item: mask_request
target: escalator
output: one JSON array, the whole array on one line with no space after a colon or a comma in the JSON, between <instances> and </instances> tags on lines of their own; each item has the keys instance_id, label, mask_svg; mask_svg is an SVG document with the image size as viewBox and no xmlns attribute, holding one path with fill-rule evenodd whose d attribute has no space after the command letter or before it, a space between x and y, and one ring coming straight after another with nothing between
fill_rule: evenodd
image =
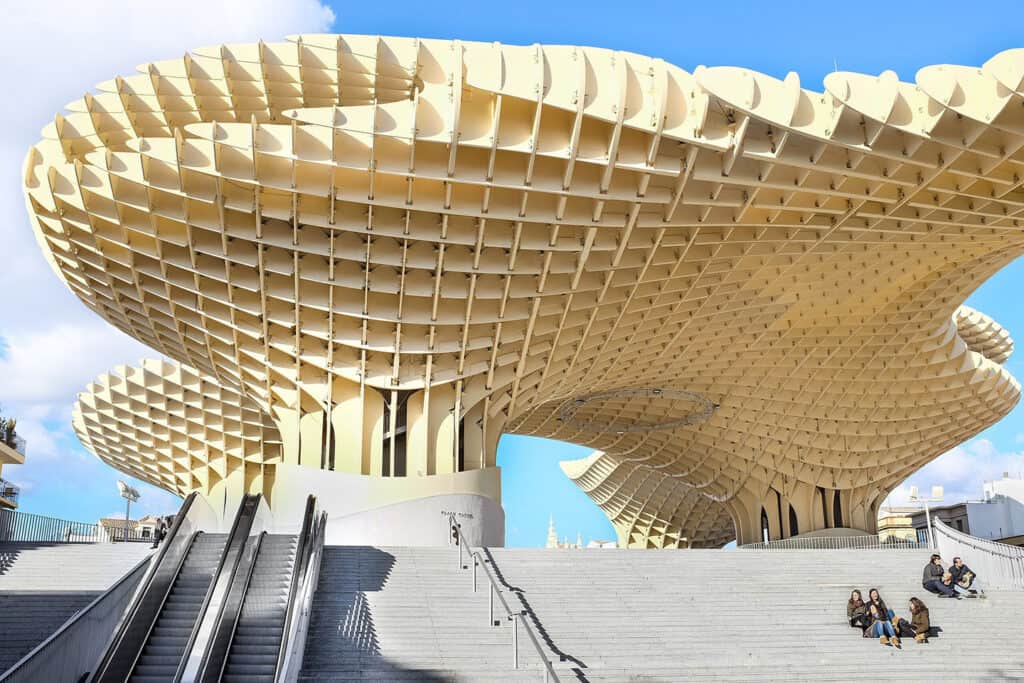
<instances>
[{"instance_id":1,"label":"escalator","mask_svg":"<svg viewBox=\"0 0 1024 683\"><path fill-rule=\"evenodd\" d=\"M307 598L305 606L308 614L308 587L316 584L313 575L318 568L311 560L322 545L324 516L317 513L315 497L309 496L299 535L269 534L265 533L254 539L245 556L248 569L237 573L209 646L204 653L201 671L196 680L206 683L264 682L269 683L282 680L289 665L297 666L301 663L288 656L296 650L295 642L303 638L298 621L302 614L303 598Z\"/></svg>"},{"instance_id":2,"label":"escalator","mask_svg":"<svg viewBox=\"0 0 1024 683\"><path fill-rule=\"evenodd\" d=\"M100 683L182 681L184 668L201 632L200 628L209 609L220 604L219 597L239 560L260 506L261 495L244 496L228 533L210 533L204 530L217 527L217 514L203 501L192 493L185 501L175 518L175 522L150 565L104 652L88 680Z\"/></svg>"},{"instance_id":3,"label":"escalator","mask_svg":"<svg viewBox=\"0 0 1024 683\"><path fill-rule=\"evenodd\" d=\"M299 536L268 535L262 541L226 660L222 681L229 683L249 681L274 681L288 608L289 592Z\"/></svg>"},{"instance_id":4,"label":"escalator","mask_svg":"<svg viewBox=\"0 0 1024 683\"><path fill-rule=\"evenodd\" d=\"M128 680L134 683L173 680L187 648L207 595L221 561L228 538L228 534L210 534L201 532L196 534L159 615Z\"/></svg>"},{"instance_id":5,"label":"escalator","mask_svg":"<svg viewBox=\"0 0 1024 683\"><path fill-rule=\"evenodd\" d=\"M213 527L217 524L208 507L193 495L186 499L167 538L149 568L89 680L98 683L130 681L134 683L244 681L281 681L289 669L299 667L312 590L316 582L326 517L317 510L315 497L309 496L298 535L268 533L273 521L261 495L244 496L228 534L203 532L202 526Z\"/></svg>"}]
</instances>

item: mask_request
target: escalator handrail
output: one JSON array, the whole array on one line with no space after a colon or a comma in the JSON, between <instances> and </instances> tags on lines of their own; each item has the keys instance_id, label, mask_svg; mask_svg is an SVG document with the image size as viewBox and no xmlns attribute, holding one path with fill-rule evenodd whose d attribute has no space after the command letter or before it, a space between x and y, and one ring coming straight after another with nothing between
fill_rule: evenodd
<instances>
[{"instance_id":1,"label":"escalator handrail","mask_svg":"<svg viewBox=\"0 0 1024 683\"><path fill-rule=\"evenodd\" d=\"M312 600L318 585L321 566L327 515L324 511L318 515L312 536L308 561L297 593L289 607L292 616L288 630L283 635L282 651L283 655L278 669L275 673L275 682L295 683L300 673L308 630Z\"/></svg>"},{"instance_id":2,"label":"escalator handrail","mask_svg":"<svg viewBox=\"0 0 1024 683\"><path fill-rule=\"evenodd\" d=\"M293 625L295 621L295 610L300 584L300 579L304 577L309 566L310 555L313 547L314 535L318 532L317 517L318 508L316 496L309 495L307 501L297 547L286 603L286 615L275 668L275 681L279 681L283 670Z\"/></svg>"},{"instance_id":3,"label":"escalator handrail","mask_svg":"<svg viewBox=\"0 0 1024 683\"><path fill-rule=\"evenodd\" d=\"M292 615L288 631L284 633L284 640L282 650L284 654L279 667L275 674L275 681L290 683L297 681L301 668L308 630L312 600L319 582L327 514L322 511L317 518L312 537L308 562L302 575L299 590L289 608Z\"/></svg>"},{"instance_id":4,"label":"escalator handrail","mask_svg":"<svg viewBox=\"0 0 1024 683\"><path fill-rule=\"evenodd\" d=\"M153 582L172 546L178 542L180 527L190 512L198 493L192 492L184 500L167 535L161 543L158 551L152 559L148 568L133 596L131 602L114 631L89 681L102 681L118 655L125 656L121 652L130 629L136 620L144 618L139 612L146 597L153 588ZM190 534L170 580L160 601L147 632L147 636L162 607L193 541L195 534ZM119 676L113 680L118 680L124 676Z\"/></svg>"},{"instance_id":5,"label":"escalator handrail","mask_svg":"<svg viewBox=\"0 0 1024 683\"><path fill-rule=\"evenodd\" d=\"M218 584L220 577L233 544L239 532L240 527L246 520L242 518L247 505L252 505L252 513L248 517L242 540L243 548L257 510L261 496L260 494L250 495L243 495L216 568L205 595L174 677L173 682L181 681L183 675L205 615ZM240 549L235 561L231 569L232 574L242 553ZM230 587L230 581L226 584Z\"/></svg>"},{"instance_id":6,"label":"escalator handrail","mask_svg":"<svg viewBox=\"0 0 1024 683\"><path fill-rule=\"evenodd\" d=\"M219 633L222 621L218 620L217 629L211 638L210 644L204 657L197 680L214 682L220 681L227 663L245 601L252 579L257 559L267 532L262 530L251 542L251 560L245 568L245 575L240 590L241 599L232 615L226 617L222 615L222 619L226 618L231 620L230 630L227 635L223 647L219 644Z\"/></svg>"}]
</instances>

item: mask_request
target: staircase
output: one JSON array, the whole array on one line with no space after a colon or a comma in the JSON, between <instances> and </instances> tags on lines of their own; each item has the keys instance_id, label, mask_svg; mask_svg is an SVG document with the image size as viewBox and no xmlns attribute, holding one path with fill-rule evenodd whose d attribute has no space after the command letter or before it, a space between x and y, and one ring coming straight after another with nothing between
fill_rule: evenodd
<instances>
[{"instance_id":1,"label":"staircase","mask_svg":"<svg viewBox=\"0 0 1024 683\"><path fill-rule=\"evenodd\" d=\"M226 683L273 682L286 616L288 594L295 560L298 537L294 535L266 535L262 541L255 563L249 587L244 600L222 679Z\"/></svg>"},{"instance_id":2,"label":"staircase","mask_svg":"<svg viewBox=\"0 0 1024 683\"><path fill-rule=\"evenodd\" d=\"M777 552L701 550L679 551L580 550L572 551L497 549L491 552L506 582L521 589L512 594L536 623L561 680L595 681L768 680L848 681L881 677L905 680L988 680L1024 677L1024 637L1019 626L1024 603L1024 593L992 593L988 600L942 600L921 589L920 577L930 551L799 551ZM851 590L858 587L865 595L874 586L897 615L909 618L908 599L916 595L930 607L931 621L943 631L926 646L908 641L900 651L863 637L845 621L845 604Z\"/></svg>"},{"instance_id":3,"label":"staircase","mask_svg":"<svg viewBox=\"0 0 1024 683\"><path fill-rule=\"evenodd\" d=\"M58 544L42 543L0 543L0 634L0 672L6 670L52 634L63 624L150 554L150 544L134 543Z\"/></svg>"},{"instance_id":4,"label":"staircase","mask_svg":"<svg viewBox=\"0 0 1024 683\"><path fill-rule=\"evenodd\" d=\"M194 539L178 576L172 586L166 602L143 649L131 676L130 681L166 681L172 679L178 667L199 614L207 592L216 572L227 538L227 534L213 534L201 533Z\"/></svg>"},{"instance_id":5,"label":"staircase","mask_svg":"<svg viewBox=\"0 0 1024 683\"><path fill-rule=\"evenodd\" d=\"M511 669L511 632L509 627L489 628L487 592L472 593L470 572L458 571L456 550L445 548L379 548L352 546L328 546L324 548L318 589L314 597L300 681L376 680L399 681L500 681L539 680L539 668L528 674ZM523 635L520 652L526 656L528 646Z\"/></svg>"},{"instance_id":6,"label":"staircase","mask_svg":"<svg viewBox=\"0 0 1024 683\"><path fill-rule=\"evenodd\" d=\"M1018 624L1024 609L1024 593L991 593L988 600L942 600L920 589L921 571L928 559L928 551L669 551L492 549L495 570L507 584L506 597L511 607L525 609L562 681L670 682L686 680L837 681L884 678L906 680L1000 680L1024 677L1024 636ZM457 569L455 548L383 548L326 546L319 585L315 593L301 680L539 681L543 675L523 629L519 634L520 671L512 668L511 626L487 627L488 585L481 569L479 576L480 593L473 594L471 572ZM882 646L846 625L845 604L851 589L877 587L897 614L909 617L907 602L912 595L924 599L940 632L927 646L908 641L901 650Z\"/></svg>"}]
</instances>

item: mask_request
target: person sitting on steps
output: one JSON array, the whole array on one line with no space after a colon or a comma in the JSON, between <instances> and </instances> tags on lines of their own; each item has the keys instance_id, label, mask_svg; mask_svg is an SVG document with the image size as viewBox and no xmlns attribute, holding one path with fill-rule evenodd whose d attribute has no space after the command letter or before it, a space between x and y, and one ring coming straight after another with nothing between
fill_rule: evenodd
<instances>
[{"instance_id":1,"label":"person sitting on steps","mask_svg":"<svg viewBox=\"0 0 1024 683\"><path fill-rule=\"evenodd\" d=\"M948 597L961 597L951 587L943 583L943 579L944 571L941 562L941 557L937 554L932 554L929 562L924 568L922 580L922 587L929 592Z\"/></svg>"},{"instance_id":2,"label":"person sitting on steps","mask_svg":"<svg viewBox=\"0 0 1024 683\"><path fill-rule=\"evenodd\" d=\"M847 606L847 614L849 623L851 627L856 627L862 629L862 636L866 638L869 636L868 630L870 625L870 619L867 607L863 600L859 590L853 590L850 596Z\"/></svg>"},{"instance_id":3,"label":"person sitting on steps","mask_svg":"<svg viewBox=\"0 0 1024 683\"><path fill-rule=\"evenodd\" d=\"M931 628L929 611L925 604L920 599L913 597L910 601L910 609L912 614L911 623L911 627L914 631L914 638L917 643L927 643Z\"/></svg>"},{"instance_id":4,"label":"person sitting on steps","mask_svg":"<svg viewBox=\"0 0 1024 683\"><path fill-rule=\"evenodd\" d=\"M977 580L977 576L963 561L960 557L953 558L953 565L948 569L951 576L953 589L959 594L966 597L984 597L984 592L980 584Z\"/></svg>"},{"instance_id":5,"label":"person sitting on steps","mask_svg":"<svg viewBox=\"0 0 1024 683\"><path fill-rule=\"evenodd\" d=\"M894 612L888 608L885 602L881 597L877 589L873 588L869 592L869 601L868 606L871 619L871 632L874 637L879 637L880 643L885 644L891 644L898 648L901 647L900 640L897 635L893 620L895 616Z\"/></svg>"},{"instance_id":6,"label":"person sitting on steps","mask_svg":"<svg viewBox=\"0 0 1024 683\"><path fill-rule=\"evenodd\" d=\"M878 637L881 645L893 645L900 649L900 642L890 621L878 609L877 605L873 603L869 603L869 614L872 621L871 626L871 634Z\"/></svg>"}]
</instances>

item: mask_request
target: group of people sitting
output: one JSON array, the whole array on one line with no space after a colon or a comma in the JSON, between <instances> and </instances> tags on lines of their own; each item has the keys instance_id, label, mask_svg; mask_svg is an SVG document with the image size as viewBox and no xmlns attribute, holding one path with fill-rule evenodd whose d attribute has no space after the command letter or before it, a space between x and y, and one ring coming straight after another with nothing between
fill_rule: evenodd
<instances>
[{"instance_id":1,"label":"group of people sitting","mask_svg":"<svg viewBox=\"0 0 1024 683\"><path fill-rule=\"evenodd\" d=\"M931 628L928 608L918 597L912 597L909 601L910 620L899 617L888 607L876 588L869 590L869 600L865 603L859 590L852 590L847 607L847 616L850 626L860 628L864 638L877 637L881 644L901 648L901 638L912 638L918 643L927 643ZM923 572L922 585L924 589L941 597L962 598L983 596L975 573L957 556L948 571L943 570L941 556L933 554Z\"/></svg>"},{"instance_id":2,"label":"group of people sitting","mask_svg":"<svg viewBox=\"0 0 1024 683\"><path fill-rule=\"evenodd\" d=\"M977 579L977 575L958 557L953 558L953 565L947 570L943 569L941 557L937 554L932 554L928 565L925 566L922 579L923 588L942 597L961 599L965 597L973 598L985 596Z\"/></svg>"},{"instance_id":3,"label":"group of people sitting","mask_svg":"<svg viewBox=\"0 0 1024 683\"><path fill-rule=\"evenodd\" d=\"M873 588L869 592L869 601L865 603L859 590L852 591L847 607L848 619L851 627L861 627L863 638L878 637L881 644L901 648L901 638L912 638L919 643L927 643L929 634L931 628L928 609L922 601L915 596L909 600L910 621L896 616L893 610L889 608L881 597L877 589Z\"/></svg>"}]
</instances>

